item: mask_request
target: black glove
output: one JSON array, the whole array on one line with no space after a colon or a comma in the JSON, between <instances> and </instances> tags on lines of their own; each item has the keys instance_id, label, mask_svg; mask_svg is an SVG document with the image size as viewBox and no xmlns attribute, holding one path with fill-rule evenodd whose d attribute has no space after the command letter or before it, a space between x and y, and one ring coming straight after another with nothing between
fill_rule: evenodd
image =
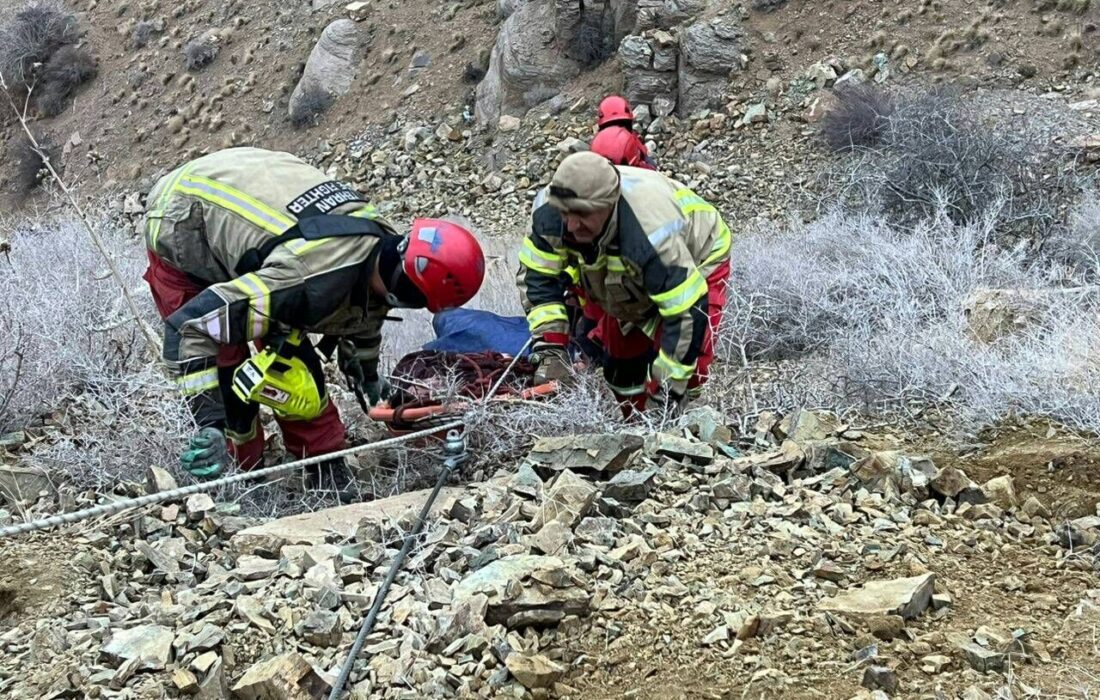
<instances>
[{"instance_id":1,"label":"black glove","mask_svg":"<svg viewBox=\"0 0 1100 700\"><path fill-rule=\"evenodd\" d=\"M388 398L392 393L389 383L379 375L377 358L364 360L360 358L354 345L349 341L341 341L339 348L338 364L341 371L347 378L352 388L366 397L370 406Z\"/></svg>"},{"instance_id":2,"label":"black glove","mask_svg":"<svg viewBox=\"0 0 1100 700\"><path fill-rule=\"evenodd\" d=\"M575 377L566 346L558 344L541 341L533 345L529 359L536 368L534 379L536 385L554 381L567 385L572 383Z\"/></svg>"}]
</instances>

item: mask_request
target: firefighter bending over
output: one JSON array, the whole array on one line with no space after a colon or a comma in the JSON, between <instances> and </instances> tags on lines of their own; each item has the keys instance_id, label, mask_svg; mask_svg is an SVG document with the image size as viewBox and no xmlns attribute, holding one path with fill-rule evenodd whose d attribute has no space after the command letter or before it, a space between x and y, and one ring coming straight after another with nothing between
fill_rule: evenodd
<instances>
[{"instance_id":1,"label":"firefighter bending over","mask_svg":"<svg viewBox=\"0 0 1100 700\"><path fill-rule=\"evenodd\" d=\"M408 236L399 235L358 192L290 154L253 148L230 148L187 162L160 180L149 193L145 229L149 266L145 276L165 326L163 355L187 399L199 428L180 460L184 468L199 479L218 476L232 458L245 470L262 465L264 437L258 414L260 403L273 407L288 451L299 458L324 454L345 448L345 429L335 405L327 398L321 359L305 333L324 334L323 346L339 346L339 366L374 404L384 389L377 369L383 320L390 308L427 308L433 312L463 305L479 290L484 274L484 255L472 233L452 222L415 218ZM342 462L327 465L341 482ZM250 359L249 342L265 350ZM315 482L324 468L306 472Z\"/></svg>"}]
</instances>

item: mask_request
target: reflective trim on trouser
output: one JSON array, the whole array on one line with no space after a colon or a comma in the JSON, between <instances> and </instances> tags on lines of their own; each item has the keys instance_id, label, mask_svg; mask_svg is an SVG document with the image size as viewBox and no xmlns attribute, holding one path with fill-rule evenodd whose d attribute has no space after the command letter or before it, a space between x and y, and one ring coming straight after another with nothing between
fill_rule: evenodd
<instances>
[{"instance_id":1,"label":"reflective trim on trouser","mask_svg":"<svg viewBox=\"0 0 1100 700\"><path fill-rule=\"evenodd\" d=\"M730 263L727 259L707 277L708 313L709 318L708 331L697 359L695 372L688 383L689 395L698 396L698 390L707 380L709 376L709 369L714 359L714 339L722 319L727 298L728 280L730 273Z\"/></svg>"}]
</instances>

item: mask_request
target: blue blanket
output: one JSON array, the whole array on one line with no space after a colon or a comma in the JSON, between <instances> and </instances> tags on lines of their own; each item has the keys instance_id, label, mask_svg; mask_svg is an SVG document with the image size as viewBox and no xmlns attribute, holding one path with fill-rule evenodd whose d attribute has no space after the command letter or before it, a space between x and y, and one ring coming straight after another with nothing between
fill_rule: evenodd
<instances>
[{"instance_id":1,"label":"blue blanket","mask_svg":"<svg viewBox=\"0 0 1100 700\"><path fill-rule=\"evenodd\" d=\"M433 328L437 338L425 344L422 349L455 352L477 352L492 351L514 355L520 352L530 337L527 321L523 316L505 317L486 311L460 308L441 312L433 316Z\"/></svg>"}]
</instances>

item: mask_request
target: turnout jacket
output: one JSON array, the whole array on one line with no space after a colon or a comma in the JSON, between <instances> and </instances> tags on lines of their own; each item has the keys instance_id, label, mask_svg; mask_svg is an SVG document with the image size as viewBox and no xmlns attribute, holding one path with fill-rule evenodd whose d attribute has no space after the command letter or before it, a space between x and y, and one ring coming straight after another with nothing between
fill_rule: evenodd
<instances>
[{"instance_id":1,"label":"turnout jacket","mask_svg":"<svg viewBox=\"0 0 1100 700\"><path fill-rule=\"evenodd\" d=\"M538 192L533 207L531 231L523 243L517 280L532 335L563 337L569 333L564 297L569 283L579 284L587 297L624 325L624 332L635 326L652 338L660 337L659 351L651 367L651 378L679 393L685 392L708 328L707 277L728 257L732 235L716 209L682 184L655 171L625 166L615 166L620 176L620 196L602 235L591 246L583 247L570 238L560 212L548 203L549 187Z\"/></svg>"},{"instance_id":2,"label":"turnout jacket","mask_svg":"<svg viewBox=\"0 0 1100 700\"><path fill-rule=\"evenodd\" d=\"M253 148L231 148L198 158L169 173L155 185L148 196L145 232L147 249L206 288L165 320L163 358L175 372L180 390L193 398L191 405L201 426L218 424L224 415L218 384L216 360L221 345L238 345L292 328L352 339L361 362L377 361L383 320L389 308L382 296L370 294L369 283L380 240L370 235L291 240L275 247L256 270L241 274L237 268L248 252L295 225L299 218L322 214L341 214L372 219L390 233L394 229L354 190L290 154Z\"/></svg>"}]
</instances>

